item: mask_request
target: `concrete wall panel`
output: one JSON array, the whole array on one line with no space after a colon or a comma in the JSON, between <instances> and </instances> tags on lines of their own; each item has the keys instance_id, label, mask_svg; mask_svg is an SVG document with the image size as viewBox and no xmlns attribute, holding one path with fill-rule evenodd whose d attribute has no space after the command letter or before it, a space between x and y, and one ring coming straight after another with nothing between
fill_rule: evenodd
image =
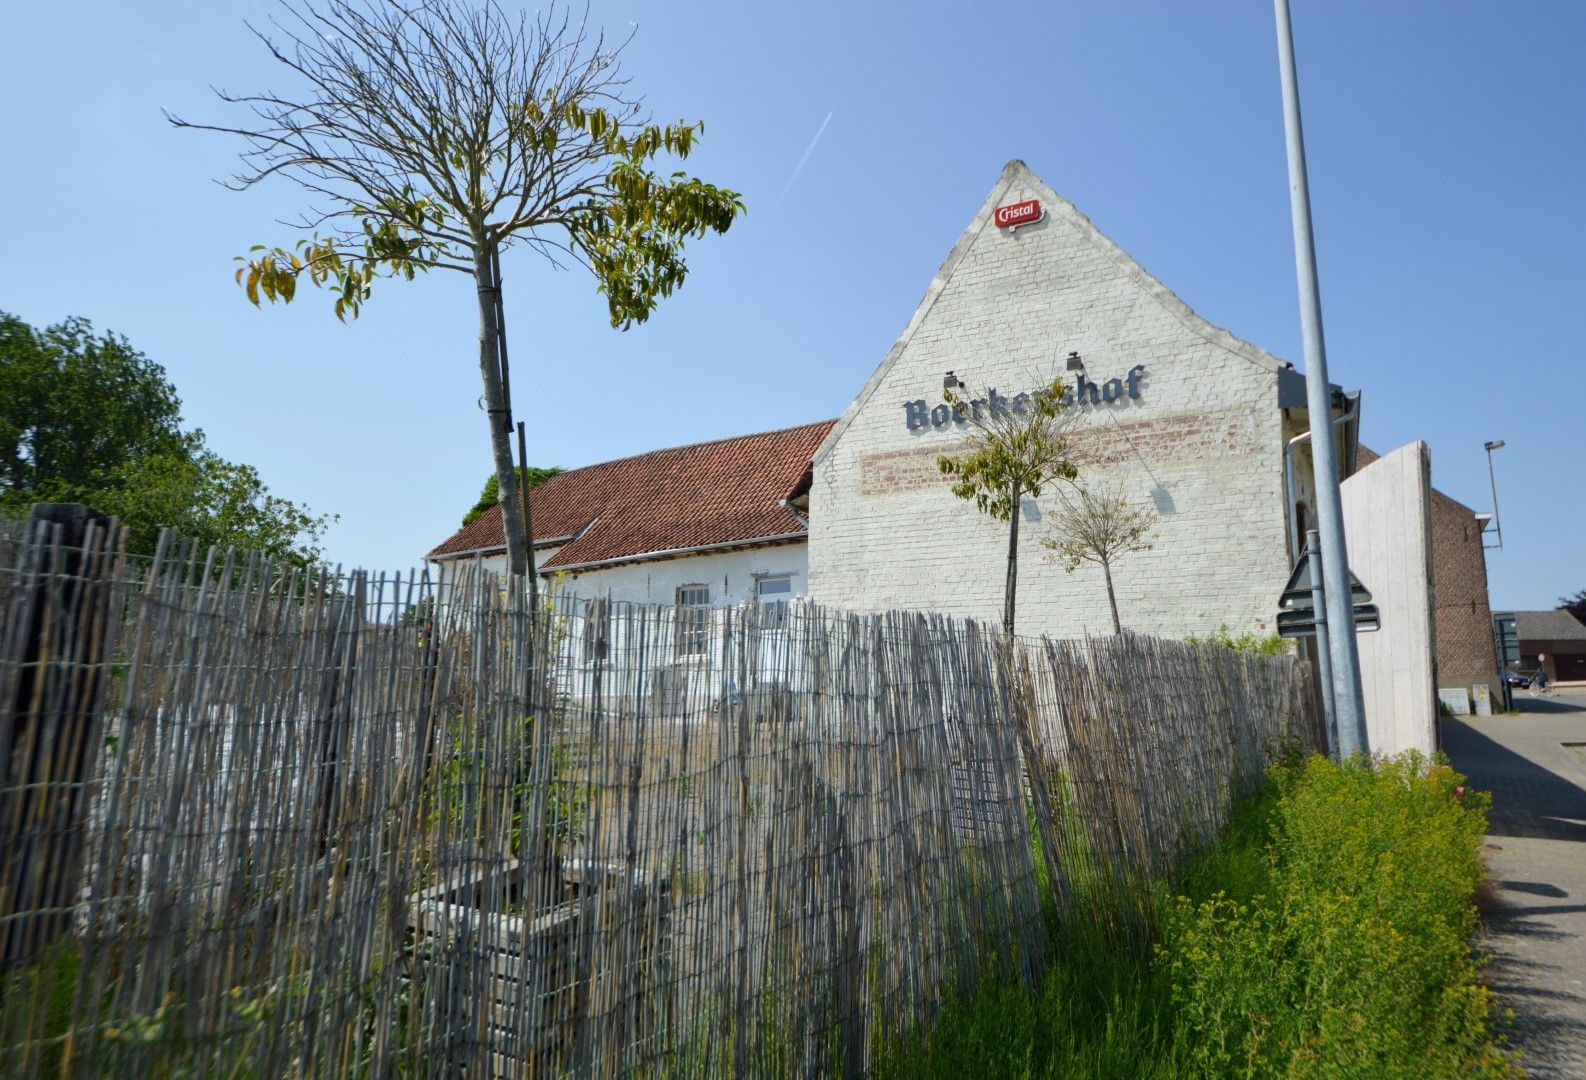
<instances>
[{"instance_id":1,"label":"concrete wall panel","mask_svg":"<svg viewBox=\"0 0 1586 1080\"><path fill-rule=\"evenodd\" d=\"M1351 568L1371 593L1381 613L1381 630L1358 635L1370 746L1373 753L1392 754L1413 748L1430 755L1436 747L1435 635L1433 622L1432 517L1429 450L1423 442L1415 442L1384 456L1354 474L1342 484L1343 508Z\"/></svg>"}]
</instances>

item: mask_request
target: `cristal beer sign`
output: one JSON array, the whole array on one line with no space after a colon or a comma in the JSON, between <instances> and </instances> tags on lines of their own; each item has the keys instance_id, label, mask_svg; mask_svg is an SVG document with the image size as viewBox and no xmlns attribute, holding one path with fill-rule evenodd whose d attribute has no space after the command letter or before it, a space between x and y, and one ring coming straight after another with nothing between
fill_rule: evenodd
<instances>
[{"instance_id":1,"label":"cristal beer sign","mask_svg":"<svg viewBox=\"0 0 1586 1080\"><path fill-rule=\"evenodd\" d=\"M999 207L994 211L994 221L998 227L1014 229L1040 221L1044 215L1039 199L1031 199Z\"/></svg>"}]
</instances>

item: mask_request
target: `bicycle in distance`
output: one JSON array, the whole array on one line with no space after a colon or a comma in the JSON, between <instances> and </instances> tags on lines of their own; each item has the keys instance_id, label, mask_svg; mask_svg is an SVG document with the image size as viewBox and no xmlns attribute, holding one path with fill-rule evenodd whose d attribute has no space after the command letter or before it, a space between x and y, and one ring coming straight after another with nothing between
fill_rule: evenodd
<instances>
[{"instance_id":1,"label":"bicycle in distance","mask_svg":"<svg viewBox=\"0 0 1586 1080\"><path fill-rule=\"evenodd\" d=\"M1553 686L1547 675L1545 665L1545 657L1539 655L1537 668L1527 684L1528 693L1534 698L1553 696Z\"/></svg>"}]
</instances>

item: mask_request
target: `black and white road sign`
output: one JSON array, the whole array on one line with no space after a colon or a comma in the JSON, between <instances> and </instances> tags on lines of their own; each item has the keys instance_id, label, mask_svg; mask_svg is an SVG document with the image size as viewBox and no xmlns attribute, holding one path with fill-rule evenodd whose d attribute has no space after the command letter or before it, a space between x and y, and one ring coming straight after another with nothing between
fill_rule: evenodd
<instances>
[{"instance_id":1,"label":"black and white road sign","mask_svg":"<svg viewBox=\"0 0 1586 1080\"><path fill-rule=\"evenodd\" d=\"M1313 608L1278 612L1276 624L1278 634L1283 637L1292 638L1316 636L1317 620ZM1353 619L1356 632L1370 632L1380 628L1380 616L1375 604L1360 604L1353 607Z\"/></svg>"},{"instance_id":2,"label":"black and white road sign","mask_svg":"<svg viewBox=\"0 0 1586 1080\"><path fill-rule=\"evenodd\" d=\"M1279 607L1287 610L1309 609L1313 606L1314 572L1310 552L1302 554L1280 596ZM1351 587L1351 604L1357 607L1371 602L1372 596L1351 570L1349 576Z\"/></svg>"}]
</instances>

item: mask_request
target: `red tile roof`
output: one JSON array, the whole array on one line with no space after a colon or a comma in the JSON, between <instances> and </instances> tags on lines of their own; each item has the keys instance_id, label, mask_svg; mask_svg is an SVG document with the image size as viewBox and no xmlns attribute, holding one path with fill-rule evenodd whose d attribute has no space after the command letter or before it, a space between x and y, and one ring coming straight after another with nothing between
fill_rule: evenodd
<instances>
[{"instance_id":1,"label":"red tile roof","mask_svg":"<svg viewBox=\"0 0 1586 1080\"><path fill-rule=\"evenodd\" d=\"M805 526L793 512L780 504L801 482L814 454L836 421L824 422L667 449L575 469L556 475L533 490L532 509L536 545L573 537L539 567L546 572L593 563L632 560L659 552L805 533ZM503 551L505 546L500 507L494 507L429 552L429 558Z\"/></svg>"}]
</instances>

